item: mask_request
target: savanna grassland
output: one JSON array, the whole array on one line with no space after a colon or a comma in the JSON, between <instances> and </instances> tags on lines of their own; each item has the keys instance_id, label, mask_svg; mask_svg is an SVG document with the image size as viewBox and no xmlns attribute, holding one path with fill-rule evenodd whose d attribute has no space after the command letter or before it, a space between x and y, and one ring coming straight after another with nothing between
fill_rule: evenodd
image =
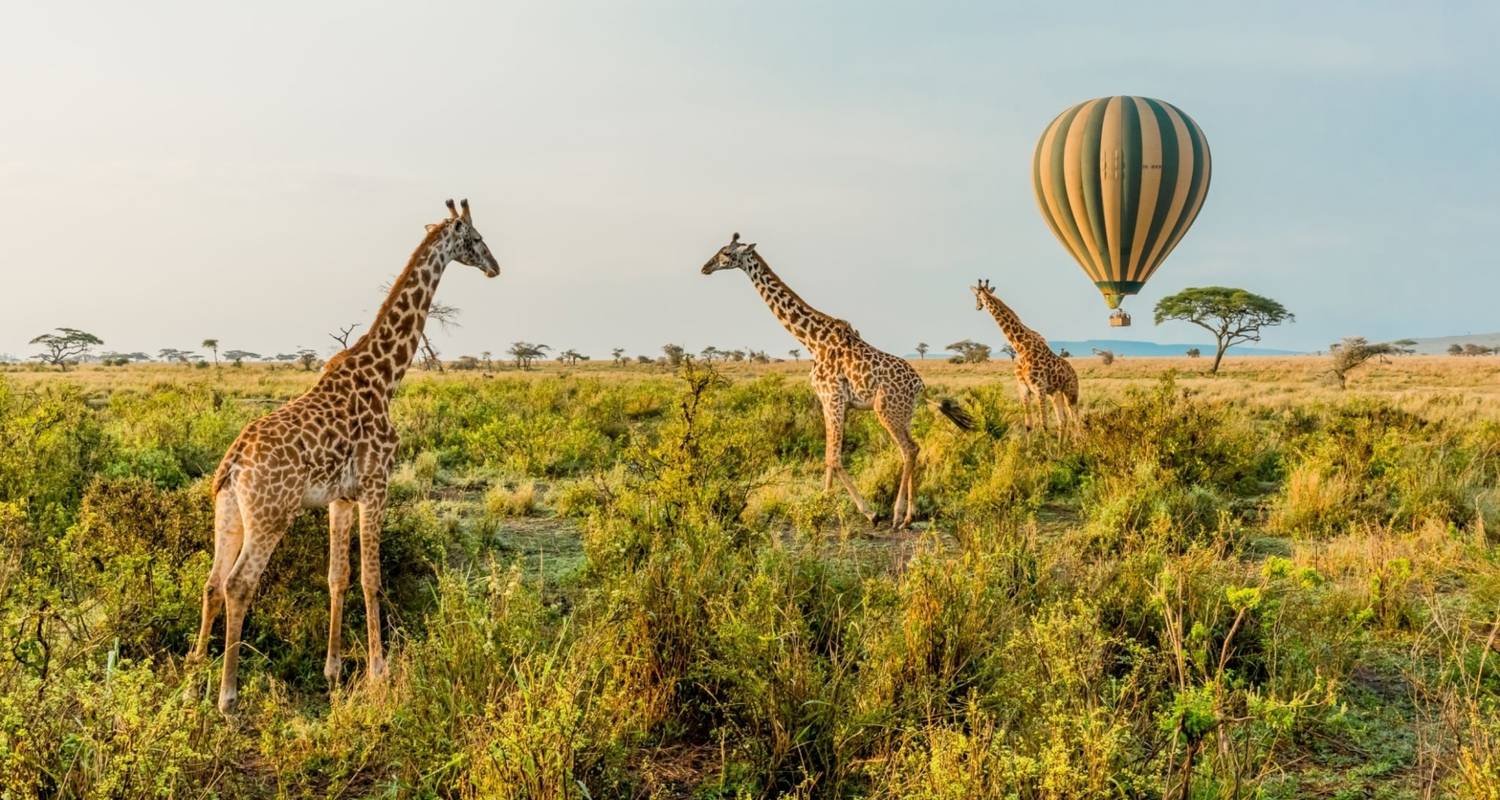
<instances>
[{"instance_id":1,"label":"savanna grassland","mask_svg":"<svg viewBox=\"0 0 1500 800\"><path fill-rule=\"evenodd\" d=\"M0 372L0 792L7 797L1017 797L1500 797L1500 360L1406 356L1366 367L1338 392L1319 358L1231 359L1217 378L1189 359L1079 359L1086 430L1068 441L1023 431L1008 364L917 363L931 387L961 399L980 424L965 434L924 408L914 424L924 463L916 534L871 531L844 496L821 493L823 426L802 364L582 368L411 375L392 410L402 441L382 548L391 672L383 686L364 684L360 591L347 597L345 680L329 697L321 672L328 610L326 516L308 511L281 544L249 615L237 715L183 699L189 682L211 687L218 665L183 672L212 548L207 477L243 424L309 385L315 375L292 368L148 366ZM872 415L854 416L845 455L859 488L888 512L901 463Z\"/></svg>"}]
</instances>

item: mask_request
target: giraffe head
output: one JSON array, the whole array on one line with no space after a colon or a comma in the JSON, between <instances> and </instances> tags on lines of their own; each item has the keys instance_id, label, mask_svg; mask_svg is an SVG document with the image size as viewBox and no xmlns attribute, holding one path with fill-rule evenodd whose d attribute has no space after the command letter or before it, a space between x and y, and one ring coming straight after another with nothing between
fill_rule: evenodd
<instances>
[{"instance_id":1,"label":"giraffe head","mask_svg":"<svg viewBox=\"0 0 1500 800\"><path fill-rule=\"evenodd\" d=\"M733 236L731 242L723 247L702 266L701 273L707 275L725 269L744 269L751 263L755 253L755 243L744 244L740 243L740 234L736 232Z\"/></svg>"},{"instance_id":2,"label":"giraffe head","mask_svg":"<svg viewBox=\"0 0 1500 800\"><path fill-rule=\"evenodd\" d=\"M461 209L450 199L445 202L450 214L444 222L426 226L429 233L441 229L438 245L448 261L453 261L480 269L487 277L496 277L500 272L500 265L473 224L468 199L461 200Z\"/></svg>"},{"instance_id":3,"label":"giraffe head","mask_svg":"<svg viewBox=\"0 0 1500 800\"><path fill-rule=\"evenodd\" d=\"M975 293L976 299L976 310L985 310L984 298L987 296L993 296L993 291L992 286L988 280L980 279L971 289Z\"/></svg>"}]
</instances>

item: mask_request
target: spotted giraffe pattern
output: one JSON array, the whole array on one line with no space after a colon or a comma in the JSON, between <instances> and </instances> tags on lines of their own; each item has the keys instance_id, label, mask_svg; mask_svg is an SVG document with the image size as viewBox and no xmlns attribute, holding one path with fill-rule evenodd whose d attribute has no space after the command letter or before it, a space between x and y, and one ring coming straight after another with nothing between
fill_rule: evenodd
<instances>
[{"instance_id":1,"label":"spotted giraffe pattern","mask_svg":"<svg viewBox=\"0 0 1500 800\"><path fill-rule=\"evenodd\" d=\"M222 609L225 613L225 652L218 704L227 713L235 702L241 628L250 602L271 555L300 508L329 508L330 548L329 565L330 615L325 676L333 683L340 673L343 598L348 586L350 533L357 515L361 548L361 580L367 615L368 679L379 680L385 671L378 602L380 584L379 542L389 474L398 439L388 414L391 397L412 361L437 286L447 265L454 261L481 269L489 278L499 274L500 266L473 225L467 199L460 210L448 200L449 218L432 226L393 285L372 326L360 340L328 361L312 389L246 426L220 463L212 483L215 512L214 558L204 589L200 632L188 660L194 666L205 658L213 624Z\"/></svg>"},{"instance_id":2,"label":"spotted giraffe pattern","mask_svg":"<svg viewBox=\"0 0 1500 800\"><path fill-rule=\"evenodd\" d=\"M859 511L873 524L876 518L843 466L842 447L847 412L851 409L872 409L902 454L903 466L892 514L892 528L908 528L914 516L919 448L910 431L911 419L924 388L921 378L907 361L870 346L848 322L814 309L779 278L755 249L755 244L740 244L738 233L701 268L704 275L726 269L744 270L776 318L812 355L811 384L821 404L825 423L825 492L830 490L836 477L852 498ZM955 404L943 400L938 409L964 429L973 423Z\"/></svg>"},{"instance_id":3,"label":"spotted giraffe pattern","mask_svg":"<svg viewBox=\"0 0 1500 800\"><path fill-rule=\"evenodd\" d=\"M1042 428L1046 428L1046 403L1051 401L1060 431L1077 424L1079 388L1076 372L1067 360L1054 353L1042 336L1022 323L1017 314L997 297L988 281L980 280L972 289L976 297L976 309L989 311L1016 352L1015 365L1016 379L1028 429L1032 427L1032 399L1036 401L1037 414Z\"/></svg>"}]
</instances>

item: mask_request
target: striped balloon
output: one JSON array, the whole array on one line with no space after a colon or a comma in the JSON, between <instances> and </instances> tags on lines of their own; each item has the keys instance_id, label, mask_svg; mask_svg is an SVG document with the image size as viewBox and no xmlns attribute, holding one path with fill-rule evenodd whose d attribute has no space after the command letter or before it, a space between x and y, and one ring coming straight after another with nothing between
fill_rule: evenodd
<instances>
[{"instance_id":1,"label":"striped balloon","mask_svg":"<svg viewBox=\"0 0 1500 800\"><path fill-rule=\"evenodd\" d=\"M1085 101L1064 111L1047 127L1036 146L1033 169L1034 189L1044 220L1104 295L1109 308L1116 308L1125 295L1136 294L1183 237L1202 207L1210 183L1211 159L1206 139L1196 123L1171 104L1146 97L1116 96Z\"/></svg>"}]
</instances>

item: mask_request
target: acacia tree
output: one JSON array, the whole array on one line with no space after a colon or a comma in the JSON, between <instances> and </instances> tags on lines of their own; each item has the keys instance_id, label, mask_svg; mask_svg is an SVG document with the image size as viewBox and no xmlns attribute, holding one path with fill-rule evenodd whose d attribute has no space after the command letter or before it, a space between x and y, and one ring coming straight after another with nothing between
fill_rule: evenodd
<instances>
[{"instance_id":1,"label":"acacia tree","mask_svg":"<svg viewBox=\"0 0 1500 800\"><path fill-rule=\"evenodd\" d=\"M930 351L930 346L924 342L920 342L916 345L915 350L921 359L925 359L926 354Z\"/></svg>"},{"instance_id":2,"label":"acacia tree","mask_svg":"<svg viewBox=\"0 0 1500 800\"><path fill-rule=\"evenodd\" d=\"M627 361L625 354L625 348L616 347L611 350L612 357L616 366L623 366Z\"/></svg>"},{"instance_id":3,"label":"acacia tree","mask_svg":"<svg viewBox=\"0 0 1500 800\"><path fill-rule=\"evenodd\" d=\"M1194 287L1160 300L1155 307L1155 321L1157 325L1169 320L1186 321L1208 330L1216 337L1217 350L1210 372L1216 374L1226 350L1233 345L1249 341L1260 341L1262 328L1295 321L1295 317L1278 302L1242 289L1222 287Z\"/></svg>"},{"instance_id":4,"label":"acacia tree","mask_svg":"<svg viewBox=\"0 0 1500 800\"><path fill-rule=\"evenodd\" d=\"M507 351L515 360L518 368L522 370L530 369L532 362L544 355L545 351L550 350L549 346L542 344L535 344L522 341L513 343Z\"/></svg>"},{"instance_id":5,"label":"acacia tree","mask_svg":"<svg viewBox=\"0 0 1500 800\"><path fill-rule=\"evenodd\" d=\"M590 360L589 356L579 353L575 349L569 348L558 354L557 360L564 365L573 366L577 365L579 361L585 361Z\"/></svg>"},{"instance_id":6,"label":"acacia tree","mask_svg":"<svg viewBox=\"0 0 1500 800\"><path fill-rule=\"evenodd\" d=\"M224 352L224 356L231 361L233 366L240 367L244 359L261 359L260 355L253 352L236 349Z\"/></svg>"},{"instance_id":7,"label":"acacia tree","mask_svg":"<svg viewBox=\"0 0 1500 800\"><path fill-rule=\"evenodd\" d=\"M944 348L948 351L958 353L952 360L958 363L982 363L989 359L991 352L991 346L965 339L958 342L951 343Z\"/></svg>"},{"instance_id":8,"label":"acacia tree","mask_svg":"<svg viewBox=\"0 0 1500 800\"><path fill-rule=\"evenodd\" d=\"M211 351L214 365L216 368L218 365L218 354L219 340L215 338L209 338L202 341L201 346Z\"/></svg>"},{"instance_id":9,"label":"acacia tree","mask_svg":"<svg viewBox=\"0 0 1500 800\"><path fill-rule=\"evenodd\" d=\"M59 366L62 371L66 371L68 362L72 359L85 355L94 347L104 344L103 340L90 333L74 328L61 327L56 329L57 333L49 333L40 335L31 340L30 344L41 345L44 351L32 357L45 363Z\"/></svg>"},{"instance_id":10,"label":"acacia tree","mask_svg":"<svg viewBox=\"0 0 1500 800\"><path fill-rule=\"evenodd\" d=\"M795 361L800 360L801 350L797 348L793 348L788 351L789 356Z\"/></svg>"},{"instance_id":11,"label":"acacia tree","mask_svg":"<svg viewBox=\"0 0 1500 800\"><path fill-rule=\"evenodd\" d=\"M1346 337L1342 342L1331 345L1329 349L1332 359L1330 370L1342 390L1346 387L1348 373L1372 359L1377 357L1384 361L1386 355L1400 352L1399 348L1390 343L1370 343L1363 337Z\"/></svg>"},{"instance_id":12,"label":"acacia tree","mask_svg":"<svg viewBox=\"0 0 1500 800\"><path fill-rule=\"evenodd\" d=\"M191 363L193 359L199 358L196 353L189 351L172 348L163 348L158 351L158 356L162 361L169 362L177 362L186 365Z\"/></svg>"},{"instance_id":13,"label":"acacia tree","mask_svg":"<svg viewBox=\"0 0 1500 800\"><path fill-rule=\"evenodd\" d=\"M1102 364L1106 366L1112 365L1116 358L1116 354L1112 350L1106 349L1093 348L1092 352L1100 357Z\"/></svg>"},{"instance_id":14,"label":"acacia tree","mask_svg":"<svg viewBox=\"0 0 1500 800\"><path fill-rule=\"evenodd\" d=\"M1006 354L1009 359L1014 360L1017 354L1015 348L1009 344L1001 345L1000 351Z\"/></svg>"}]
</instances>

